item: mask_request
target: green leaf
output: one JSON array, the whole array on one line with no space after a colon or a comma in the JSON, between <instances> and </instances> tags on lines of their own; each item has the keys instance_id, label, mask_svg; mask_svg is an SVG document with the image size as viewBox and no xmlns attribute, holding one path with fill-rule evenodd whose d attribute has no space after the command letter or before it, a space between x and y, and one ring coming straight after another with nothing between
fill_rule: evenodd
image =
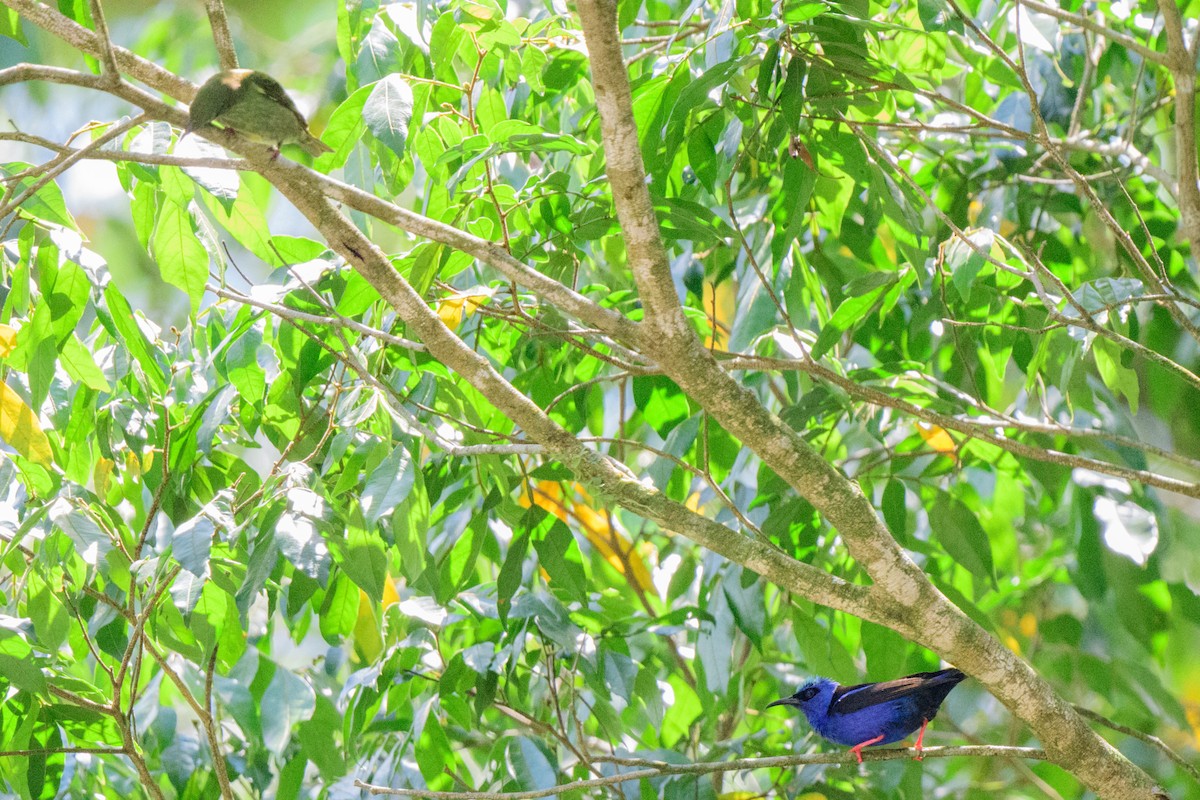
<instances>
[{"instance_id":1,"label":"green leaf","mask_svg":"<svg viewBox=\"0 0 1200 800\"><path fill-rule=\"evenodd\" d=\"M441 587L445 596L441 599L448 600L468 585L475 568L475 564L487 536L488 512L484 510L474 515L463 534L457 540L444 561Z\"/></svg>"},{"instance_id":2,"label":"green leaf","mask_svg":"<svg viewBox=\"0 0 1200 800\"><path fill-rule=\"evenodd\" d=\"M61 192L55 181L49 181L23 200L18 208L23 216L77 231L78 225L67 209ZM8 201L14 200L32 189L41 179L40 173L22 178L7 186ZM22 172L32 169L32 165L22 162L9 162L0 165L0 173L10 177Z\"/></svg>"},{"instance_id":3,"label":"green leaf","mask_svg":"<svg viewBox=\"0 0 1200 800\"><path fill-rule=\"evenodd\" d=\"M346 164L350 154L359 143L366 128L363 112L366 102L373 90L372 84L357 89L335 109L322 133L322 141L333 148L335 152L322 155L317 161L316 167L326 172Z\"/></svg>"},{"instance_id":4,"label":"green leaf","mask_svg":"<svg viewBox=\"0 0 1200 800\"><path fill-rule=\"evenodd\" d=\"M114 336L119 337L144 371L152 387L157 391L162 391L166 385L165 373L137 321L141 314L132 310L114 282L109 284L104 291L105 307L99 310L101 320Z\"/></svg>"},{"instance_id":5,"label":"green leaf","mask_svg":"<svg viewBox=\"0 0 1200 800\"><path fill-rule=\"evenodd\" d=\"M82 384L95 391L111 392L112 388L93 358L92 354L73 332L63 343L59 356L59 360L70 377L75 381Z\"/></svg>"},{"instance_id":6,"label":"green leaf","mask_svg":"<svg viewBox=\"0 0 1200 800\"><path fill-rule=\"evenodd\" d=\"M234 186L235 195L231 198L205 193L200 194L205 206L222 228L235 238L237 242L265 263L275 265L279 264L280 259L271 246L272 239L260 200L256 198L247 184L243 183L240 187Z\"/></svg>"},{"instance_id":7,"label":"green leaf","mask_svg":"<svg viewBox=\"0 0 1200 800\"><path fill-rule=\"evenodd\" d=\"M66 533L75 545L79 556L89 565L96 566L104 562L113 547L112 539L90 515L79 509L74 509L64 500L60 499L53 504L50 511L50 516L55 525Z\"/></svg>"},{"instance_id":8,"label":"green leaf","mask_svg":"<svg viewBox=\"0 0 1200 800\"><path fill-rule=\"evenodd\" d=\"M0 11L0 35L12 39L25 47L28 47L28 43L24 35L20 22L20 17L16 9L6 8Z\"/></svg>"},{"instance_id":9,"label":"green leaf","mask_svg":"<svg viewBox=\"0 0 1200 800\"><path fill-rule=\"evenodd\" d=\"M1092 344L1092 352L1099 375L1109 389L1124 396L1129 405L1130 413L1137 415L1140 387L1138 376L1134 370L1124 365L1121 360L1123 351L1117 344L1109 340L1097 337Z\"/></svg>"},{"instance_id":10,"label":"green leaf","mask_svg":"<svg viewBox=\"0 0 1200 800\"><path fill-rule=\"evenodd\" d=\"M61 343L67 340L75 331L76 326L85 312L90 293L91 285L83 269L71 262L60 258L58 266L43 263L39 258L39 265L42 273L39 280L45 300L51 312L51 325L56 343ZM44 248L47 253L52 251L48 248Z\"/></svg>"},{"instance_id":11,"label":"green leaf","mask_svg":"<svg viewBox=\"0 0 1200 800\"><path fill-rule=\"evenodd\" d=\"M403 502L412 490L415 478L415 469L411 456L403 445L397 445L371 474L362 492L361 501L365 519L368 525L372 525Z\"/></svg>"},{"instance_id":12,"label":"green leaf","mask_svg":"<svg viewBox=\"0 0 1200 800\"><path fill-rule=\"evenodd\" d=\"M812 349L811 356L815 359L821 358L849 331L858 326L874 309L881 301L890 283L884 283L856 296L848 296L838 307L829 321L823 327Z\"/></svg>"},{"instance_id":13,"label":"green leaf","mask_svg":"<svg viewBox=\"0 0 1200 800\"><path fill-rule=\"evenodd\" d=\"M262 700L263 744L271 752L282 753L290 740L293 727L311 718L316 706L316 699L312 687L303 679L282 666L276 666L272 677L263 694Z\"/></svg>"},{"instance_id":14,"label":"green leaf","mask_svg":"<svg viewBox=\"0 0 1200 800\"><path fill-rule=\"evenodd\" d=\"M281 551L296 568L313 579L323 583L328 577L330 555L327 546L312 520L305 515L289 509L280 518L275 527L276 541Z\"/></svg>"},{"instance_id":15,"label":"green leaf","mask_svg":"<svg viewBox=\"0 0 1200 800\"><path fill-rule=\"evenodd\" d=\"M186 208L169 200L162 205L152 241L152 250L164 281L183 290L189 297L193 314L198 311L209 274L209 258L207 252L197 236L195 225Z\"/></svg>"},{"instance_id":16,"label":"green leaf","mask_svg":"<svg viewBox=\"0 0 1200 800\"><path fill-rule=\"evenodd\" d=\"M327 540L334 558L343 572L366 593L375 604L382 601L387 572L387 560L382 539L376 533L351 525L347 530L345 539L331 535Z\"/></svg>"},{"instance_id":17,"label":"green leaf","mask_svg":"<svg viewBox=\"0 0 1200 800\"><path fill-rule=\"evenodd\" d=\"M515 537L510 545L497 579L497 607L500 620L506 624L512 598L520 586L524 571L524 563L530 539L529 533L521 533Z\"/></svg>"},{"instance_id":18,"label":"green leaf","mask_svg":"<svg viewBox=\"0 0 1200 800\"><path fill-rule=\"evenodd\" d=\"M332 645L340 644L342 640L350 634L353 629L360 603L359 590L352 580L339 574L333 581L330 588L326 593L324 602L319 612L320 622L320 632L327 642Z\"/></svg>"},{"instance_id":19,"label":"green leaf","mask_svg":"<svg viewBox=\"0 0 1200 800\"><path fill-rule=\"evenodd\" d=\"M748 570L733 569L721 584L737 627L749 638L756 648L762 650L762 642L766 619L765 603L763 595L763 588L756 575ZM735 578L739 573L740 579Z\"/></svg>"},{"instance_id":20,"label":"green leaf","mask_svg":"<svg viewBox=\"0 0 1200 800\"><path fill-rule=\"evenodd\" d=\"M906 491L902 481L895 479L890 479L886 485L882 499L882 512L886 525L897 540L903 543L907 538L907 526L908 518L906 502Z\"/></svg>"},{"instance_id":21,"label":"green leaf","mask_svg":"<svg viewBox=\"0 0 1200 800\"><path fill-rule=\"evenodd\" d=\"M687 83L676 99L667 120L666 148L668 152L674 152L679 149L685 137L685 127L689 116L693 110L710 101L708 96L714 89L727 83L734 75L739 73L744 63L743 59L737 58L716 65L707 70L703 75Z\"/></svg>"},{"instance_id":22,"label":"green leaf","mask_svg":"<svg viewBox=\"0 0 1200 800\"><path fill-rule=\"evenodd\" d=\"M212 521L204 516L198 516L189 520L175 530L172 540L172 553L180 565L197 577L204 577L207 573L208 564L215 527Z\"/></svg>"},{"instance_id":23,"label":"green leaf","mask_svg":"<svg viewBox=\"0 0 1200 800\"><path fill-rule=\"evenodd\" d=\"M413 92L405 80L398 74L389 74L374 84L362 108L362 119L368 130L381 142L399 157L404 157L413 109Z\"/></svg>"},{"instance_id":24,"label":"green leaf","mask_svg":"<svg viewBox=\"0 0 1200 800\"><path fill-rule=\"evenodd\" d=\"M661 436L666 436L678 425L691 414L690 405L686 396L673 381L663 376L638 376L633 379L633 396L636 406L642 413L647 423Z\"/></svg>"},{"instance_id":25,"label":"green leaf","mask_svg":"<svg viewBox=\"0 0 1200 800\"><path fill-rule=\"evenodd\" d=\"M843 683L851 683L859 673L845 647L829 628L822 626L812 614L796 607L791 614L791 619L800 651L803 656L805 665L812 674L828 676Z\"/></svg>"},{"instance_id":26,"label":"green leaf","mask_svg":"<svg viewBox=\"0 0 1200 800\"><path fill-rule=\"evenodd\" d=\"M539 563L549 576L549 582L552 589L575 601L582 601L586 598L587 588L587 581L579 548L566 525L555 519L544 537L533 540Z\"/></svg>"},{"instance_id":27,"label":"green leaf","mask_svg":"<svg viewBox=\"0 0 1200 800\"><path fill-rule=\"evenodd\" d=\"M48 686L45 677L34 661L33 650L24 637L21 627L15 618L9 617L0 620L0 679L5 679L18 688L38 694L47 694Z\"/></svg>"},{"instance_id":28,"label":"green leaf","mask_svg":"<svg viewBox=\"0 0 1200 800\"><path fill-rule=\"evenodd\" d=\"M946 269L950 271L952 284L963 301L969 300L972 287L981 271L988 263L986 257L993 248L995 235L990 229L973 229L967 233L967 241L955 235L945 246L944 256Z\"/></svg>"},{"instance_id":29,"label":"green leaf","mask_svg":"<svg viewBox=\"0 0 1200 800\"><path fill-rule=\"evenodd\" d=\"M934 507L930 513L930 523L937 540L956 562L978 577L987 580L992 586L996 585L991 543L976 516L962 501L944 492L939 492Z\"/></svg>"},{"instance_id":30,"label":"green leaf","mask_svg":"<svg viewBox=\"0 0 1200 800\"><path fill-rule=\"evenodd\" d=\"M507 763L509 769L516 779L520 790L532 791L549 789L557 784L557 772L553 756L547 748L538 740L523 736L508 739L507 754Z\"/></svg>"}]
</instances>

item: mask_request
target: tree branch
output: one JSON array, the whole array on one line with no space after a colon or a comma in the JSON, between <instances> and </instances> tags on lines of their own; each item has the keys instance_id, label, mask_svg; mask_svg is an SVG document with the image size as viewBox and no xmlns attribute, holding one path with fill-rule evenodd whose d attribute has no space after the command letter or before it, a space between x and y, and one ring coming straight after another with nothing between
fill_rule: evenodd
<instances>
[{"instance_id":1,"label":"tree branch","mask_svg":"<svg viewBox=\"0 0 1200 800\"><path fill-rule=\"evenodd\" d=\"M102 52L101 59L104 66L104 77L111 82L118 82L120 73L114 52L112 43L100 0L90 0L90 7L96 34L100 38Z\"/></svg>"},{"instance_id":2,"label":"tree branch","mask_svg":"<svg viewBox=\"0 0 1200 800\"><path fill-rule=\"evenodd\" d=\"M408 283L395 271L386 255L343 216L322 192L322 184L306 180L307 172L272 162L264 156L261 170L326 239L328 243L372 284L427 346L429 353L459 374L565 466L628 509L710 549L815 602L852 613L887 625L891 615L877 606L868 587L853 584L789 557L771 546L735 532L672 501L634 478L624 467L590 449L551 420L536 404L506 381L489 363L450 331Z\"/></svg>"},{"instance_id":3,"label":"tree branch","mask_svg":"<svg viewBox=\"0 0 1200 800\"><path fill-rule=\"evenodd\" d=\"M1023 5L1029 9L1076 25L1139 55L1146 60L1161 66L1168 66L1169 57L1143 44L1133 37L1108 27L1087 16L1042 3L1037 0L1018 0L1018 5Z\"/></svg>"},{"instance_id":4,"label":"tree branch","mask_svg":"<svg viewBox=\"0 0 1200 800\"><path fill-rule=\"evenodd\" d=\"M645 319L655 334L646 346L675 382L814 507L835 527L852 555L874 580L874 590L889 599L890 627L933 650L978 679L1045 742L1054 762L1064 765L1101 796L1152 798L1153 781L1100 737L1033 670L940 593L898 545L861 491L717 366L690 328L681 329L675 320L681 316L669 274L664 275L665 253L644 252L662 243L645 230L655 223L644 178L628 80L618 43L615 0L581 0L578 5L593 74L606 157L609 161L614 200L624 233L634 238L640 249L631 248L630 263L644 302L655 312Z\"/></svg>"},{"instance_id":5,"label":"tree branch","mask_svg":"<svg viewBox=\"0 0 1200 800\"><path fill-rule=\"evenodd\" d=\"M1200 185L1198 171L1195 122L1196 104L1196 58L1189 51L1184 37L1183 24L1176 0L1160 0L1157 4L1163 20L1169 61L1168 67L1174 82L1175 111L1174 115L1175 141L1182 232L1193 248L1200 247Z\"/></svg>"},{"instance_id":6,"label":"tree branch","mask_svg":"<svg viewBox=\"0 0 1200 800\"><path fill-rule=\"evenodd\" d=\"M209 20L215 47L218 53L220 68L224 70L238 69L239 63L223 0L204 0L205 8Z\"/></svg>"},{"instance_id":7,"label":"tree branch","mask_svg":"<svg viewBox=\"0 0 1200 800\"><path fill-rule=\"evenodd\" d=\"M580 790L615 786L632 781L646 780L672 775L699 775L756 769L785 768L817 764L857 765L855 757L847 752L735 759L730 761L675 764L640 759L596 756L593 761L643 768L607 776L573 781L545 789L515 792L457 792L383 787L356 780L354 785L372 795L380 795L425 798L429 800L533 800ZM996 746L963 746L959 747L926 747L920 753L925 758L984 757L1020 758L1046 761L1047 753L1039 748ZM862 751L862 763L912 759L917 751L908 747Z\"/></svg>"}]
</instances>

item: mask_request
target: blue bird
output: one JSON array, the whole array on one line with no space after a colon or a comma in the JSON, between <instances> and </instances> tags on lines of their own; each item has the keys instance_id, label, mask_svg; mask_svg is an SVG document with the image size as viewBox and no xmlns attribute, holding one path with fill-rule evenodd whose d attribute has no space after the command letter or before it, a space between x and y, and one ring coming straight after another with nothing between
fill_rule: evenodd
<instances>
[{"instance_id":1,"label":"blue bird","mask_svg":"<svg viewBox=\"0 0 1200 800\"><path fill-rule=\"evenodd\" d=\"M861 748L900 741L920 729L915 745L917 760L921 759L922 742L926 727L936 714L949 692L967 676L959 670L951 668L932 672L922 672L887 682L842 686L831 679L820 677L810 679L793 695L770 703L767 708L779 705L798 707L804 713L813 729L824 738L836 744L850 746L858 761L862 762Z\"/></svg>"}]
</instances>

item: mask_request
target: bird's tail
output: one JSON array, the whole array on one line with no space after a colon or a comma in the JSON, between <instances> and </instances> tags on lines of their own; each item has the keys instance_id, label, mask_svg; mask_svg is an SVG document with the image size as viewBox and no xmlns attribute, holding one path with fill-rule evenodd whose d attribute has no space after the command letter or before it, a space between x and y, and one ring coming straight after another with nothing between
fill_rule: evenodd
<instances>
[{"instance_id":1,"label":"bird's tail","mask_svg":"<svg viewBox=\"0 0 1200 800\"><path fill-rule=\"evenodd\" d=\"M298 144L315 159L326 152L333 152L333 149L305 130Z\"/></svg>"}]
</instances>

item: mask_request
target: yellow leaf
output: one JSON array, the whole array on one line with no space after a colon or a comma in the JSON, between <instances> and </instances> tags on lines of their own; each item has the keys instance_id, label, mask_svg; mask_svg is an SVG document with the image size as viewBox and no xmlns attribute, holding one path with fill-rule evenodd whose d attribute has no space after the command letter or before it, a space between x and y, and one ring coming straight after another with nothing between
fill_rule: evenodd
<instances>
[{"instance_id":1,"label":"yellow leaf","mask_svg":"<svg viewBox=\"0 0 1200 800\"><path fill-rule=\"evenodd\" d=\"M612 527L609 515L598 512L586 504L592 500L583 492L584 502L572 504L572 511L586 537L605 559L612 566L643 592L654 592L653 581L644 561L630 540Z\"/></svg>"},{"instance_id":2,"label":"yellow leaf","mask_svg":"<svg viewBox=\"0 0 1200 800\"><path fill-rule=\"evenodd\" d=\"M706 281L703 286L703 309L709 321L711 332L706 338L705 346L710 349L727 350L736 307L737 283L731 279L726 279L715 287L711 283Z\"/></svg>"},{"instance_id":3,"label":"yellow leaf","mask_svg":"<svg viewBox=\"0 0 1200 800\"><path fill-rule=\"evenodd\" d=\"M463 292L441 300L438 305L437 313L442 322L451 330L456 330L465 318L470 316L482 305L490 299L490 294L475 292Z\"/></svg>"},{"instance_id":4,"label":"yellow leaf","mask_svg":"<svg viewBox=\"0 0 1200 800\"><path fill-rule=\"evenodd\" d=\"M983 203L977 199L970 200L968 207L968 224L975 227L983 210Z\"/></svg>"},{"instance_id":5,"label":"yellow leaf","mask_svg":"<svg viewBox=\"0 0 1200 800\"><path fill-rule=\"evenodd\" d=\"M522 506L527 508L535 505L552 514L562 521L567 522L568 512L563 502L563 492L560 484L554 481L540 481L534 486L527 486L519 501Z\"/></svg>"},{"instance_id":6,"label":"yellow leaf","mask_svg":"<svg viewBox=\"0 0 1200 800\"><path fill-rule=\"evenodd\" d=\"M0 382L0 436L21 455L33 462L43 466L52 465L53 455L49 440L41 427L37 417L21 397L6 384Z\"/></svg>"},{"instance_id":7,"label":"yellow leaf","mask_svg":"<svg viewBox=\"0 0 1200 800\"><path fill-rule=\"evenodd\" d=\"M115 466L115 462L109 458L99 457L93 471L93 484L97 495L101 497L106 497L111 487L112 477Z\"/></svg>"},{"instance_id":8,"label":"yellow leaf","mask_svg":"<svg viewBox=\"0 0 1200 800\"><path fill-rule=\"evenodd\" d=\"M360 599L358 611L353 631L355 652L364 664L373 664L380 656L384 647L380 623L375 614L374 608L367 593L360 589Z\"/></svg>"},{"instance_id":9,"label":"yellow leaf","mask_svg":"<svg viewBox=\"0 0 1200 800\"><path fill-rule=\"evenodd\" d=\"M1184 707L1185 715L1194 737L1193 747L1200 748L1200 669L1192 667L1189 674L1185 676L1182 683L1183 687L1181 701Z\"/></svg>"},{"instance_id":10,"label":"yellow leaf","mask_svg":"<svg viewBox=\"0 0 1200 800\"><path fill-rule=\"evenodd\" d=\"M466 13L475 18L480 20L487 21L496 16L496 10L488 6L474 3L466 3L463 8Z\"/></svg>"},{"instance_id":11,"label":"yellow leaf","mask_svg":"<svg viewBox=\"0 0 1200 800\"><path fill-rule=\"evenodd\" d=\"M921 421L916 424L918 433L927 444L939 453L948 454L955 454L957 450L957 444L945 429L939 426Z\"/></svg>"},{"instance_id":12,"label":"yellow leaf","mask_svg":"<svg viewBox=\"0 0 1200 800\"><path fill-rule=\"evenodd\" d=\"M384 611L391 606L397 604L400 599L394 581L390 575L386 575L381 604Z\"/></svg>"},{"instance_id":13,"label":"yellow leaf","mask_svg":"<svg viewBox=\"0 0 1200 800\"><path fill-rule=\"evenodd\" d=\"M15 348L17 340L17 331L8 325L0 324L0 357L8 356Z\"/></svg>"},{"instance_id":14,"label":"yellow leaf","mask_svg":"<svg viewBox=\"0 0 1200 800\"><path fill-rule=\"evenodd\" d=\"M527 508L534 504L569 524L574 523L609 564L644 592L654 592L653 581L644 559L629 539L611 526L608 516L592 508L592 498L581 484L574 484L572 488L580 499L576 501L566 501L561 483L553 481L541 481L527 489L519 499L520 504Z\"/></svg>"},{"instance_id":15,"label":"yellow leaf","mask_svg":"<svg viewBox=\"0 0 1200 800\"><path fill-rule=\"evenodd\" d=\"M463 319L464 315L463 306L465 298L450 298L439 302L437 311L438 316L446 327L453 331L457 330Z\"/></svg>"},{"instance_id":16,"label":"yellow leaf","mask_svg":"<svg viewBox=\"0 0 1200 800\"><path fill-rule=\"evenodd\" d=\"M1019 624L1019 630L1022 635L1027 638L1031 638L1036 635L1038 628L1038 622L1036 617L1031 613L1026 612L1020 619Z\"/></svg>"},{"instance_id":17,"label":"yellow leaf","mask_svg":"<svg viewBox=\"0 0 1200 800\"><path fill-rule=\"evenodd\" d=\"M894 264L898 262L897 253L897 245L896 238L889 224L883 223L878 226L876 234L876 240L884 250L885 256L889 262Z\"/></svg>"}]
</instances>

